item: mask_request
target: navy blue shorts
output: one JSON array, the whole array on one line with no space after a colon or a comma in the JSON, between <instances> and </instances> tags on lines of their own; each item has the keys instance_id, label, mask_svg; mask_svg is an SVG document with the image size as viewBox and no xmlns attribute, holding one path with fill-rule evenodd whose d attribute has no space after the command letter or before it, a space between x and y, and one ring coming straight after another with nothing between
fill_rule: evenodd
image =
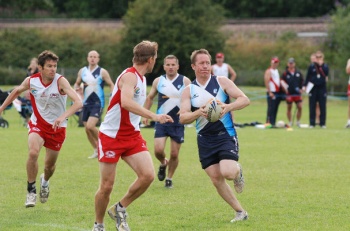
<instances>
[{"instance_id":1,"label":"navy blue shorts","mask_svg":"<svg viewBox=\"0 0 350 231\"><path fill-rule=\"evenodd\" d=\"M100 105L98 104L94 105L84 105L82 111L82 120L83 122L87 122L89 117L93 117L100 118L102 113L102 109Z\"/></svg>"},{"instance_id":2,"label":"navy blue shorts","mask_svg":"<svg viewBox=\"0 0 350 231\"><path fill-rule=\"evenodd\" d=\"M157 123L156 122L155 129L155 133L154 137L157 138L165 137L169 137L173 140L178 143L183 143L184 141L184 127L183 125L173 126L169 126Z\"/></svg>"},{"instance_id":3,"label":"navy blue shorts","mask_svg":"<svg viewBox=\"0 0 350 231\"><path fill-rule=\"evenodd\" d=\"M223 137L223 135L219 136L207 136L197 135L197 141L200 161L203 169L205 169L210 166L219 163L221 160L226 159L238 161L239 159L239 146L237 136L231 136L233 137L227 136Z\"/></svg>"}]
</instances>

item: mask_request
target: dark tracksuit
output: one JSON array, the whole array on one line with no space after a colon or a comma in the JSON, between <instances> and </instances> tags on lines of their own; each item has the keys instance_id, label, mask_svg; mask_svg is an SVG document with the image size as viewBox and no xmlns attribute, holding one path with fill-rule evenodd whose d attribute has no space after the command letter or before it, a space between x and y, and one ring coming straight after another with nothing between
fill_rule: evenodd
<instances>
[{"instance_id":1,"label":"dark tracksuit","mask_svg":"<svg viewBox=\"0 0 350 231\"><path fill-rule=\"evenodd\" d=\"M327 64L318 65L317 63L314 63L309 66L307 73L306 78L304 85L306 87L310 81L311 83L315 84L309 93L309 120L310 126L315 126L316 112L316 103L319 102L320 112L320 126L326 125L326 102L327 98L326 79L328 77L329 69Z\"/></svg>"}]
</instances>

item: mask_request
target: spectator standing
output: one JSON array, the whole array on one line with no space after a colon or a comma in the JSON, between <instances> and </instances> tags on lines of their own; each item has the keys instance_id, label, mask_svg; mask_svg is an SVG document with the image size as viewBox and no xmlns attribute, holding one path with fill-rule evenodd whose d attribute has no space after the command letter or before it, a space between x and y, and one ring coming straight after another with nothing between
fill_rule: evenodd
<instances>
[{"instance_id":1,"label":"spectator standing","mask_svg":"<svg viewBox=\"0 0 350 231\"><path fill-rule=\"evenodd\" d=\"M324 55L320 50L315 53L316 58L316 62L311 64L308 69L304 85L304 87L308 93L309 97L309 127L311 128L315 127L316 123L316 104L319 103L320 109L320 124L319 124L321 128L326 128L326 112L327 90L326 85L328 78L329 69L328 65L324 63Z\"/></svg>"},{"instance_id":2,"label":"spectator standing","mask_svg":"<svg viewBox=\"0 0 350 231\"><path fill-rule=\"evenodd\" d=\"M288 61L286 70L283 72L282 77L282 85L286 93L287 113L287 117L289 122L289 126L293 126L294 118L292 118L292 107L293 103L295 103L297 108L296 115L297 122L296 123L299 128L300 124L300 121L302 113L302 95L301 97L303 82L303 76L301 72L296 68L296 64L294 58L289 58Z\"/></svg>"},{"instance_id":3,"label":"spectator standing","mask_svg":"<svg viewBox=\"0 0 350 231\"><path fill-rule=\"evenodd\" d=\"M279 60L277 56L273 57L272 57L270 62L270 66L265 72L264 77L264 81L267 93L267 116L266 123L270 123L273 127L275 126L278 109L280 103L282 98L281 89L280 75L278 70Z\"/></svg>"},{"instance_id":4,"label":"spectator standing","mask_svg":"<svg viewBox=\"0 0 350 231\"><path fill-rule=\"evenodd\" d=\"M349 76L348 85L347 93L348 99L348 119L347 123L346 128L350 128L350 76ZM346 68L346 72L348 75L350 75L350 59L348 59Z\"/></svg>"}]
</instances>

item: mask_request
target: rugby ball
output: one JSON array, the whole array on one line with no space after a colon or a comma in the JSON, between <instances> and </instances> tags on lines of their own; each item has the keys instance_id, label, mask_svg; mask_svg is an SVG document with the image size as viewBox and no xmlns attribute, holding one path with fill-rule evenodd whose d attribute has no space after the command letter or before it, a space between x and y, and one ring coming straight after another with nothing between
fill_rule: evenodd
<instances>
[{"instance_id":1,"label":"rugby ball","mask_svg":"<svg viewBox=\"0 0 350 231\"><path fill-rule=\"evenodd\" d=\"M215 98L213 98L209 100L205 106L205 109L207 113L207 120L210 122L214 122L218 121L221 115L222 109L218 102Z\"/></svg>"}]
</instances>

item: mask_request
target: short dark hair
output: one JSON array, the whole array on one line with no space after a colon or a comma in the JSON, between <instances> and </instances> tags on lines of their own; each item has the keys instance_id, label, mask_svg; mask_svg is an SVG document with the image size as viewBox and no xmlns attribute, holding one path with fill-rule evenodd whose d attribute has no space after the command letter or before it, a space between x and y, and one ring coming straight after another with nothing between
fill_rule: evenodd
<instances>
[{"instance_id":1,"label":"short dark hair","mask_svg":"<svg viewBox=\"0 0 350 231\"><path fill-rule=\"evenodd\" d=\"M47 50L43 51L40 55L39 53L38 60L38 65L41 65L39 66L44 67L46 61L48 60L52 60L57 62L59 61L59 57L54 53L52 51Z\"/></svg>"}]
</instances>

